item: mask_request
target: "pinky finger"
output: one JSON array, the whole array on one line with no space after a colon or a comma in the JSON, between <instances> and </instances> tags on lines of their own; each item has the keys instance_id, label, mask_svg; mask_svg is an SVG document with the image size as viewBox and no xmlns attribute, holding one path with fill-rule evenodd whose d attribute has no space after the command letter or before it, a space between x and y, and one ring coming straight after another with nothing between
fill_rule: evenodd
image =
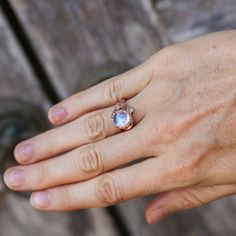
<instances>
[{"instance_id":1,"label":"pinky finger","mask_svg":"<svg viewBox=\"0 0 236 236\"><path fill-rule=\"evenodd\" d=\"M216 186L212 186L195 188L186 188L178 190L167 192L161 194L152 201L149 205L146 211L146 216L147 222L151 224L156 223L166 218L172 214L180 211L193 208L198 207L205 204L223 197L229 195L236 193L236 185L220 185Z\"/></svg>"}]
</instances>

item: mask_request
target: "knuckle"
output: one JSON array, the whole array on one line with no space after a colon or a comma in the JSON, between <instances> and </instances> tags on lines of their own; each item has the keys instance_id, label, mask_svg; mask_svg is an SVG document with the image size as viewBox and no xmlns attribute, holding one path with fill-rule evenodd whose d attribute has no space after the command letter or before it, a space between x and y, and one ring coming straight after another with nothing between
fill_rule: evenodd
<instances>
[{"instance_id":1,"label":"knuckle","mask_svg":"<svg viewBox=\"0 0 236 236\"><path fill-rule=\"evenodd\" d=\"M62 203L63 207L69 207L71 206L73 202L71 194L68 187L67 186L63 186L65 187L61 188L60 193L58 192L59 197L60 195L60 199L62 199Z\"/></svg>"},{"instance_id":2,"label":"knuckle","mask_svg":"<svg viewBox=\"0 0 236 236\"><path fill-rule=\"evenodd\" d=\"M106 136L105 127L105 122L103 116L100 114L96 114L92 116L87 118L83 127L84 127L85 135L88 139L92 141L95 140L101 139L105 137Z\"/></svg>"},{"instance_id":3,"label":"knuckle","mask_svg":"<svg viewBox=\"0 0 236 236\"><path fill-rule=\"evenodd\" d=\"M37 174L36 176L35 174L36 178L33 184L38 185L36 186L41 186L47 182L48 182L49 178L50 180L49 174L50 174L48 169L46 165L44 165L40 164L39 166L38 164L37 170Z\"/></svg>"},{"instance_id":4,"label":"knuckle","mask_svg":"<svg viewBox=\"0 0 236 236\"><path fill-rule=\"evenodd\" d=\"M80 92L79 92L66 99L66 103L69 103L67 104L71 103L77 105L79 104L80 109L83 110L87 107L86 104L85 100L84 102L84 98L85 96L84 91Z\"/></svg>"},{"instance_id":5,"label":"knuckle","mask_svg":"<svg viewBox=\"0 0 236 236\"><path fill-rule=\"evenodd\" d=\"M96 173L98 174L103 172L104 170L103 164L101 158L101 156L97 150L91 145L86 145L88 146L84 148L80 154L79 159L78 157L79 163L79 168L81 168L84 172L89 173Z\"/></svg>"},{"instance_id":6,"label":"knuckle","mask_svg":"<svg viewBox=\"0 0 236 236\"><path fill-rule=\"evenodd\" d=\"M121 83L119 79L112 79L104 83L103 93L105 102L106 100L109 104L113 104L122 99L122 87Z\"/></svg>"},{"instance_id":7,"label":"knuckle","mask_svg":"<svg viewBox=\"0 0 236 236\"><path fill-rule=\"evenodd\" d=\"M122 201L123 199L121 191L121 186L118 185L118 181L116 180L112 174L104 174L106 175L102 176L97 185L96 190L96 195L99 201L106 204L107 205L113 205Z\"/></svg>"},{"instance_id":8,"label":"knuckle","mask_svg":"<svg viewBox=\"0 0 236 236\"><path fill-rule=\"evenodd\" d=\"M204 201L200 200L202 199L198 197L197 194L196 194L192 191L183 191L185 192L180 192L181 202L180 201L181 207L181 208L186 209L190 209L195 207L200 206L205 204Z\"/></svg>"}]
</instances>

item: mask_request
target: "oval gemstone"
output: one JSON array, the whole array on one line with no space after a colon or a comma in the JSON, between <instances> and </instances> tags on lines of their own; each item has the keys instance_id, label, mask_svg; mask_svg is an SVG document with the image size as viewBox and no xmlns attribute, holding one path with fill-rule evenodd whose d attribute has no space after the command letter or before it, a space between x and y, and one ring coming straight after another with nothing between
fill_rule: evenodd
<instances>
[{"instance_id":1,"label":"oval gemstone","mask_svg":"<svg viewBox=\"0 0 236 236\"><path fill-rule=\"evenodd\" d=\"M129 114L128 114L125 112L119 112L115 114L114 119L114 123L117 127L122 128L126 127L129 123L130 122L130 118Z\"/></svg>"}]
</instances>

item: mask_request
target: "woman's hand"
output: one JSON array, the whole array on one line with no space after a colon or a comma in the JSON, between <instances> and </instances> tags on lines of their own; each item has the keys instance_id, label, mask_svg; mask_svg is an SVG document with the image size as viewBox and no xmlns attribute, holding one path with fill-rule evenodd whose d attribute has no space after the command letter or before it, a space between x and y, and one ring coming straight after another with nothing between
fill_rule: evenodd
<instances>
[{"instance_id":1,"label":"woman's hand","mask_svg":"<svg viewBox=\"0 0 236 236\"><path fill-rule=\"evenodd\" d=\"M183 209L196 207L227 195L236 193L236 49L236 31L227 31L213 34L181 44L169 47L160 51L140 66L124 74L120 75L70 97L53 107L49 112L49 118L53 124L61 126L39 135L18 145L15 150L15 157L21 165L9 169L5 174L5 181L10 188L19 191L34 191L30 201L36 208L49 211L60 210L69 210L93 207L103 207L140 196L151 194L158 194L156 199L147 207L146 216L149 223L158 221L170 214ZM113 105L123 98L127 98L127 104L136 110L133 114L135 125L130 131L121 132L115 128L110 117L113 110Z\"/></svg>"}]
</instances>

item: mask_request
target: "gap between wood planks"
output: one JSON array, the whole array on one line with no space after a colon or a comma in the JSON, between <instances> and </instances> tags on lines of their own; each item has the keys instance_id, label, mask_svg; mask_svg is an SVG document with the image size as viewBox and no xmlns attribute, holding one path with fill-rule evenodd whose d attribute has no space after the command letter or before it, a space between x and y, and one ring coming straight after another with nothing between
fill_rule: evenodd
<instances>
[{"instance_id":1,"label":"gap between wood planks","mask_svg":"<svg viewBox=\"0 0 236 236\"><path fill-rule=\"evenodd\" d=\"M39 82L42 89L49 100L51 102L54 104L60 101L61 99L58 93L55 89L37 54L34 49L25 31L23 26L19 20L12 7L10 3L6 0L1 0L0 5L7 20L22 50L25 55L26 59L29 63ZM112 206L112 207L105 208L114 221L116 227L121 235L127 236L131 236L131 234L128 230L127 226L116 207Z\"/></svg>"}]
</instances>

